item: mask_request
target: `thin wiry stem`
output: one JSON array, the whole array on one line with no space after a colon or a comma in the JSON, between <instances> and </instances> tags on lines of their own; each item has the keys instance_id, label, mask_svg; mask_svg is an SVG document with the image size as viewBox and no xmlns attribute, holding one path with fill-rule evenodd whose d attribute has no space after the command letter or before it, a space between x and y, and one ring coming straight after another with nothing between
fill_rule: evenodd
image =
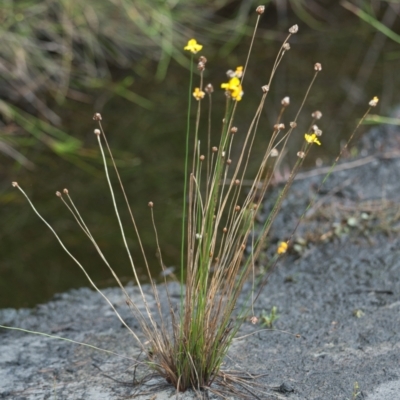
<instances>
[{"instance_id":1,"label":"thin wiry stem","mask_svg":"<svg viewBox=\"0 0 400 400\"><path fill-rule=\"evenodd\" d=\"M127 357L115 352L82 342L67 338L55 335L45 333L37 331L31 330L15 327L0 325L0 328L17 331L43 336L48 338L61 340L93 349L99 351L116 356L122 358L132 361L136 361L131 357Z\"/></svg>"},{"instance_id":2,"label":"thin wiry stem","mask_svg":"<svg viewBox=\"0 0 400 400\"><path fill-rule=\"evenodd\" d=\"M129 331L137 341L141 347L143 346L139 338L126 323L120 315L112 303L104 294L95 284L79 261L71 254L57 234L50 224L47 222L37 210L23 189L16 183L12 184L18 188L27 200L33 210L36 214L44 223L50 230L56 238L59 243L63 249L68 255L80 268L83 272L94 289L103 297L113 310L121 322Z\"/></svg>"},{"instance_id":3,"label":"thin wiry stem","mask_svg":"<svg viewBox=\"0 0 400 400\"><path fill-rule=\"evenodd\" d=\"M101 145L100 135L96 135L101 153L104 165L104 169L106 177L107 182L109 186L111 196L114 209L116 215L124 245L131 265L134 276L147 312L153 324L156 325L151 317L150 307L149 307L140 283L139 277L138 277L134 262L127 242L125 233L116 202L114 193L111 181L109 175L105 156L102 144Z\"/></svg>"}]
</instances>

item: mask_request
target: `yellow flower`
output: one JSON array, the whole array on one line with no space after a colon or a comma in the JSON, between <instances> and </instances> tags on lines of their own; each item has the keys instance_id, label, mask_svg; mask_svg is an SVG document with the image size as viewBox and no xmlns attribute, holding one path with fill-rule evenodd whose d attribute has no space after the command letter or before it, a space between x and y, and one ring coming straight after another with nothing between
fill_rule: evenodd
<instances>
[{"instance_id":1,"label":"yellow flower","mask_svg":"<svg viewBox=\"0 0 400 400\"><path fill-rule=\"evenodd\" d=\"M184 47L184 50L190 51L191 53L195 54L203 48L203 46L197 43L198 42L194 39L190 39L188 42L187 46Z\"/></svg>"},{"instance_id":2,"label":"yellow flower","mask_svg":"<svg viewBox=\"0 0 400 400\"><path fill-rule=\"evenodd\" d=\"M286 252L288 248L288 243L286 242L280 242L277 250L277 254L282 254L286 253Z\"/></svg>"},{"instance_id":3,"label":"yellow flower","mask_svg":"<svg viewBox=\"0 0 400 400\"><path fill-rule=\"evenodd\" d=\"M242 99L243 94L244 94L242 90L242 86L240 84L239 86L235 88L235 89L231 91L231 95L234 100L239 101Z\"/></svg>"},{"instance_id":4,"label":"yellow flower","mask_svg":"<svg viewBox=\"0 0 400 400\"><path fill-rule=\"evenodd\" d=\"M243 74L243 66L240 66L236 68L235 75L236 77L241 78Z\"/></svg>"},{"instance_id":5,"label":"yellow flower","mask_svg":"<svg viewBox=\"0 0 400 400\"><path fill-rule=\"evenodd\" d=\"M234 100L239 101L242 99L243 93L242 86L240 80L236 76L232 78L231 78L228 83L225 83L221 84L221 88L226 89L224 90L229 91L231 96Z\"/></svg>"},{"instance_id":6,"label":"yellow flower","mask_svg":"<svg viewBox=\"0 0 400 400\"><path fill-rule=\"evenodd\" d=\"M204 98L205 94L205 92L204 92L198 88L195 88L193 94L194 98L199 101L200 100Z\"/></svg>"},{"instance_id":7,"label":"yellow flower","mask_svg":"<svg viewBox=\"0 0 400 400\"><path fill-rule=\"evenodd\" d=\"M306 141L311 144L314 143L321 145L321 143L318 139L316 134L314 133L312 134L305 134L304 136Z\"/></svg>"}]
</instances>

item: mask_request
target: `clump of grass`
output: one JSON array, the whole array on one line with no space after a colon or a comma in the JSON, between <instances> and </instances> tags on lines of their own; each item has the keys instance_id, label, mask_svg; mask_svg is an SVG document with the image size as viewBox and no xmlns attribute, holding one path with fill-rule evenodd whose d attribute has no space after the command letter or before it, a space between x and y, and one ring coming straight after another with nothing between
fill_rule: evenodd
<instances>
[{"instance_id":1,"label":"clump of grass","mask_svg":"<svg viewBox=\"0 0 400 400\"><path fill-rule=\"evenodd\" d=\"M57 193L94 246L126 297L126 302L140 325L146 341L141 340L137 333L129 327L110 301L97 287L78 260L71 254L53 229L40 214L17 183L13 183L26 197L33 209L53 233L66 252L84 272L92 286L102 295L135 339L145 355L145 359L141 361L181 392L191 388L200 391L206 389L219 393L211 384L218 382L236 393L244 393L236 390L233 385L237 382L249 394L249 388L243 379L233 377L221 372L221 365L241 324L249 317L254 324L257 320L252 309L259 290L263 285L256 285L255 265L263 249L272 224L305 158L314 144L320 145L321 130L315 124L322 115L319 111L314 112L296 161L268 216L255 234L255 220L275 172L295 131L300 113L315 80L322 67L316 63L305 95L292 121L287 126L282 122L290 103L289 97L285 97L280 104L280 110L249 189L243 186L250 160L253 156L255 136L260 129L260 120L275 73L284 56L290 49L289 38L298 31L297 24L291 28L278 53L267 83L261 86L261 99L247 130L242 133L235 125L236 111L243 97L244 80L248 69L251 51L259 20L265 8L260 5L253 36L244 65L228 72L228 81L220 86L225 90L226 106L220 134L216 136L209 116L212 110L213 85L205 85L202 77L208 60L202 55L196 65L199 72L199 85L193 89L193 70L190 76L186 146L180 282L182 287L178 309L169 296L168 285L164 285L168 301L166 314L160 300L160 289L153 279L132 211L102 125L102 116L97 113L94 118L98 125L95 131L104 164L104 168L121 234L142 303L138 304L132 300L102 252L74 203L67 189ZM105 149L108 153L124 196L144 259L150 281L150 290L156 304L156 310L150 308L147 290L141 284L135 264L130 252L109 173ZM203 102L208 102L206 144L200 140ZM269 263L272 268L287 250L290 239L280 243ZM157 205L148 202L161 266L164 267L153 211ZM192 68L194 64L193 56L204 47L192 39L185 48L192 54ZM243 302L238 303L244 284L252 277L252 289ZM192 97L197 101L197 112L193 132L190 116ZM239 154L235 157L234 152L238 135L243 136ZM193 138L191 150L190 141L191 134Z\"/></svg>"}]
</instances>

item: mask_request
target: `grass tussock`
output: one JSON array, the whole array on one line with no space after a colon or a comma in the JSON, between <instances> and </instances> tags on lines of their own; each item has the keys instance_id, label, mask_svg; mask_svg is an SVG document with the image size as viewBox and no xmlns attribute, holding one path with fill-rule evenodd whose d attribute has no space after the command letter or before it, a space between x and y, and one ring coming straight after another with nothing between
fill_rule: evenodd
<instances>
[{"instance_id":1,"label":"grass tussock","mask_svg":"<svg viewBox=\"0 0 400 400\"><path fill-rule=\"evenodd\" d=\"M320 145L322 132L315 123L323 116L318 110L313 113L306 133L302 132L303 142L293 166L267 218L255 228L255 220L290 140L295 135L299 116L317 76L323 67L317 62L310 74L310 83L292 120L287 125L283 122L290 104L289 96L282 99L279 112L255 174L249 179L248 168L250 161L254 164L254 149L255 137L260 129L260 121L275 73L285 55L290 49L289 40L298 30L297 24L291 28L277 55L267 83L261 85L259 104L246 131L240 132L235 125L236 112L243 98L243 89L251 58L251 51L259 20L264 10L260 5L254 32L244 64L228 72L228 81L220 85L225 92L226 106L220 133L216 134L211 122L212 102L215 96L212 84L204 84L203 75L208 60L202 55L195 64L194 55L204 47L192 38L184 49L190 52L192 69L188 94L188 114L186 138L186 150L180 278L181 292L179 304L174 303L168 292L168 285L157 286L152 276L136 223L101 122L103 116L95 114L94 119L98 125L95 132L104 163L104 168L121 234L136 283L142 300L141 305L131 299L98 245L66 189L56 195L61 198L96 249L126 297L126 302L139 323L146 340L142 340L137 333L128 326L110 301L96 286L77 259L71 254L53 229L42 217L27 197L33 209L50 229L68 254L86 274L92 286L100 293L113 309L117 316L137 341L146 357L141 361L181 392L190 389L201 390L213 388L212 384L218 382L236 394L235 383L243 388L240 394L251 393L246 378L227 374L221 371L221 365L240 326L247 319L256 324L258 319L253 312L253 305L264 283L263 277L256 278L255 265L264 247L272 224L303 162L312 146ZM150 281L150 291L156 305L155 309L150 307L148 289L141 285L135 263L130 253L109 173L106 152L110 158L125 199L144 259ZM280 243L269 261L271 269L288 248L289 241ZM164 267L153 211L156 206L150 201L149 205L160 263ZM250 279L253 289L239 302L244 284ZM161 304L159 290L166 290L169 304ZM190 115L193 100L197 108L196 118L193 124ZM192 70L195 65L199 73L197 78ZM369 107L376 105L378 99L373 99ZM251 182L250 186L242 185L245 179ZM12 183L25 194L17 183ZM193 84L194 79L198 79L198 84Z\"/></svg>"}]
</instances>

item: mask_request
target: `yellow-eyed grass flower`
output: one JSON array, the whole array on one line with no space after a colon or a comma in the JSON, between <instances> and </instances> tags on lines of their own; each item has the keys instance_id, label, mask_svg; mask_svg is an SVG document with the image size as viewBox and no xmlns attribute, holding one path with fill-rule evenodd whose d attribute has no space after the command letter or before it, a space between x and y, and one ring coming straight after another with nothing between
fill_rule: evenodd
<instances>
[{"instance_id":1,"label":"yellow-eyed grass flower","mask_svg":"<svg viewBox=\"0 0 400 400\"><path fill-rule=\"evenodd\" d=\"M286 242L280 242L278 247L277 249L277 253L278 255L285 254L287 251L288 247L288 243Z\"/></svg>"},{"instance_id":2,"label":"yellow-eyed grass flower","mask_svg":"<svg viewBox=\"0 0 400 400\"><path fill-rule=\"evenodd\" d=\"M316 134L315 133L311 134L307 134L307 132L304 136L306 141L311 144L314 143L321 145L321 143L318 139Z\"/></svg>"},{"instance_id":3,"label":"yellow-eyed grass flower","mask_svg":"<svg viewBox=\"0 0 400 400\"><path fill-rule=\"evenodd\" d=\"M237 67L235 71L235 75L237 78L241 78L243 74L243 66L238 66L240 67Z\"/></svg>"},{"instance_id":4,"label":"yellow-eyed grass flower","mask_svg":"<svg viewBox=\"0 0 400 400\"><path fill-rule=\"evenodd\" d=\"M235 77L231 78L228 83L225 83L221 84L221 88L225 90L228 94L229 92L230 97L239 102L242 98L243 94L242 86L240 81L239 78L235 76Z\"/></svg>"},{"instance_id":5,"label":"yellow-eyed grass flower","mask_svg":"<svg viewBox=\"0 0 400 400\"><path fill-rule=\"evenodd\" d=\"M193 94L194 98L198 101L204 98L205 94L206 93L199 88L195 88Z\"/></svg>"},{"instance_id":6,"label":"yellow-eyed grass flower","mask_svg":"<svg viewBox=\"0 0 400 400\"><path fill-rule=\"evenodd\" d=\"M190 39L188 42L188 43L184 48L184 50L189 51L193 54L195 54L203 48L203 46L197 43L198 42L194 39Z\"/></svg>"}]
</instances>

